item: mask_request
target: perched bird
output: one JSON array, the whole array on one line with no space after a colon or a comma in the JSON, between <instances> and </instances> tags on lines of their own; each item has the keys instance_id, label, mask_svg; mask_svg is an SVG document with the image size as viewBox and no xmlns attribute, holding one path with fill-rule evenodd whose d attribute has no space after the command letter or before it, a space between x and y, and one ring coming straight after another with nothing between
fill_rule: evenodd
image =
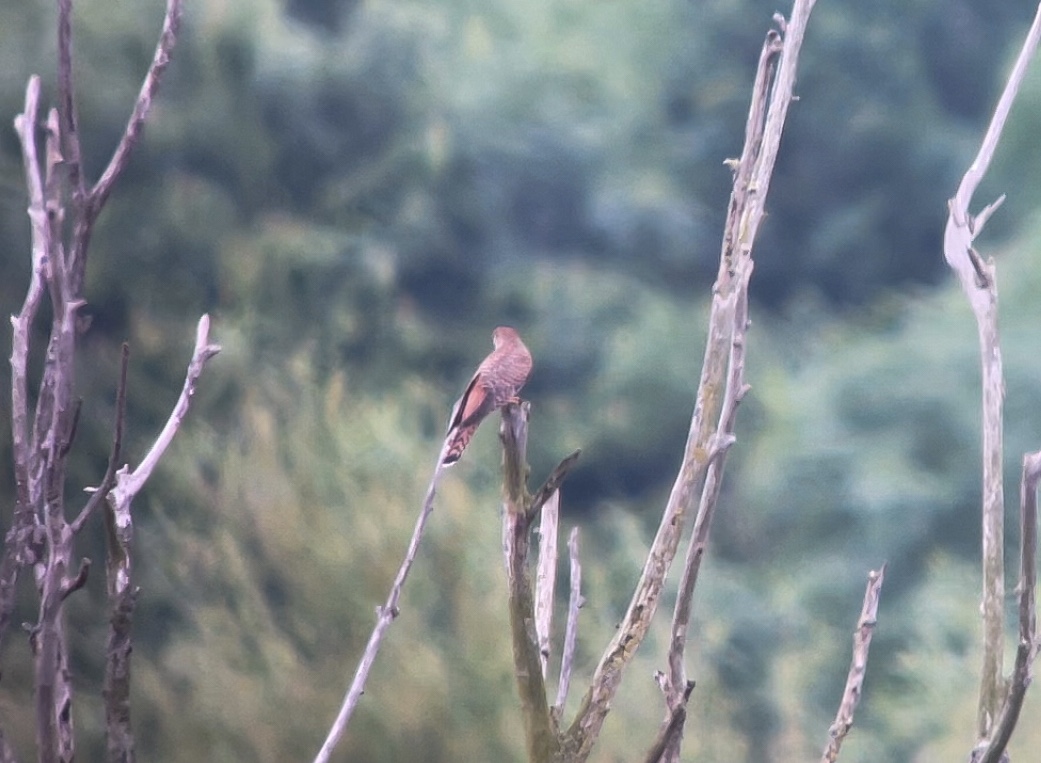
<instances>
[{"instance_id":1,"label":"perched bird","mask_svg":"<svg viewBox=\"0 0 1041 763\"><path fill-rule=\"evenodd\" d=\"M493 331L493 350L481 363L453 409L442 453L442 464L448 466L458 461L482 420L494 411L514 400L529 376L532 366L532 359L529 351L516 331L510 327L500 326Z\"/></svg>"}]
</instances>

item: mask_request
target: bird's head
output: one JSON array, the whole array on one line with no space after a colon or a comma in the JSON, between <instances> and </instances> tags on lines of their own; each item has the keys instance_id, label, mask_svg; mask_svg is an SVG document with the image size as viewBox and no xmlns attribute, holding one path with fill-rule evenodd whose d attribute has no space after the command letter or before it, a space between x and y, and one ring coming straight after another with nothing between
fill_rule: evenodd
<instances>
[{"instance_id":1,"label":"bird's head","mask_svg":"<svg viewBox=\"0 0 1041 763\"><path fill-rule=\"evenodd\" d=\"M514 342L519 340L519 336L513 327L503 326L499 326L493 332L493 346L497 349L507 343Z\"/></svg>"}]
</instances>

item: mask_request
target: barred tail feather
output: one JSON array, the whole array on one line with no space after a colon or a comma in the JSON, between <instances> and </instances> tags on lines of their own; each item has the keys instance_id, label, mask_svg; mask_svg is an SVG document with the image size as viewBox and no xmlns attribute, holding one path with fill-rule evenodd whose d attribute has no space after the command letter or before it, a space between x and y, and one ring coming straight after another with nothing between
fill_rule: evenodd
<instances>
[{"instance_id":1,"label":"barred tail feather","mask_svg":"<svg viewBox=\"0 0 1041 763\"><path fill-rule=\"evenodd\" d=\"M442 459L442 464L446 466L451 465L458 461L477 429L477 425L471 425L466 427L455 429L449 433L443 451L444 455Z\"/></svg>"}]
</instances>

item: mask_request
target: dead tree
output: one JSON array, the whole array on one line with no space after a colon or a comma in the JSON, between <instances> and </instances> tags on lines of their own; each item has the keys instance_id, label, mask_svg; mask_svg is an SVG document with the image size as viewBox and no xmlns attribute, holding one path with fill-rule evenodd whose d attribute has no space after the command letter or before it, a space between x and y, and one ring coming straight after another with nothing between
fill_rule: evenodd
<instances>
[{"instance_id":1,"label":"dead tree","mask_svg":"<svg viewBox=\"0 0 1041 763\"><path fill-rule=\"evenodd\" d=\"M80 314L87 301L84 286L93 228L138 143L177 38L181 17L181 0L168 0L161 32L152 61L120 141L100 177L92 184L85 175L76 105L72 36L72 0L57 0L57 105L40 117L40 79L34 75L27 85L24 111L14 119L23 154L32 245L30 282L21 309L12 319L12 439L16 491L15 504L0 557L0 640L7 635L12 618L19 575L31 569L39 609L29 634L34 670L37 757L45 763L73 760L75 751L68 639L64 623L65 599L86 583L91 560L77 556L75 539L100 512L104 514L109 628L104 684L108 761L135 760L129 702L131 638L130 627L136 593L132 564L133 519L131 505L181 425L205 362L220 350L208 340L209 318L204 315L198 323L195 347L181 394L155 443L136 468L121 467L129 350L124 344L118 378L111 450L105 475L81 505L68 507L64 480L80 413L74 374L79 335L86 328ZM15 754L0 728L0 761L15 761ZM36 346L34 339L49 313L47 346ZM42 372L36 386L30 381L33 358L42 359Z\"/></svg>"},{"instance_id":2,"label":"dead tree","mask_svg":"<svg viewBox=\"0 0 1041 763\"><path fill-rule=\"evenodd\" d=\"M504 544L515 673L521 701L529 759L535 763L586 760L592 752L623 674L648 631L686 528L693 524L673 621L668 670L658 675L667 708L661 729L646 760L677 760L691 684L684 672L684 652L694 587L710 533L727 452L733 443L737 407L747 390L744 378L745 339L748 326L748 286L753 267L752 248L761 222L787 111L792 101L799 52L814 0L795 0L790 20L775 16L777 27L766 35L755 79L742 156L729 162L735 177L726 219L719 270L713 294L703 366L682 463L629 607L599 662L575 718L565 726L563 712L571 682L577 617L581 601L577 535L569 543L572 577L560 676L553 703L547 691L550 622L556 561L557 490L578 453L566 457L534 495L527 492L527 403L507 405L503 410L501 433L504 447ZM434 474L403 563L385 605L377 610L377 623L333 727L315 762L327 761L355 709L380 643L397 612L398 600L432 506L440 468ZM530 534L541 513L537 583L532 587L529 559L534 555ZM868 624L862 654L871 638Z\"/></svg>"},{"instance_id":3,"label":"dead tree","mask_svg":"<svg viewBox=\"0 0 1041 763\"><path fill-rule=\"evenodd\" d=\"M958 277L977 323L981 363L982 397L982 489L981 524L983 649L977 720L977 744L971 760L999 763L1019 717L1037 647L1035 616L1037 489L1041 471L1041 452L1024 455L1021 483L1021 569L1017 588L1019 595L1019 627L1017 652L1012 678L1007 680L1002 676L1005 629L1003 442L1004 379L998 324L997 268L993 260L981 256L973 246L990 216L1006 198L1002 196L973 216L968 210L974 193L987 171L1013 103L1041 39L1041 3L984 136L980 150L964 176L954 197L948 202L949 214L944 237L944 256Z\"/></svg>"},{"instance_id":4,"label":"dead tree","mask_svg":"<svg viewBox=\"0 0 1041 763\"><path fill-rule=\"evenodd\" d=\"M504 520L503 535L515 673L530 760L534 763L580 762L589 758L624 672L648 632L669 572L688 527L692 524L671 625L668 665L656 675L666 707L660 729L644 758L647 763L678 762L689 700L695 687L683 667L693 595L710 534L727 454L735 439L736 410L748 388L744 379L749 281L753 268L752 249L761 220L788 107L792 103L797 59L814 0L795 0L790 20L776 16L777 29L768 32L760 56L741 158L728 161L734 175L718 274L713 289L707 343L684 458L631 602L598 664L575 717L565 724L565 703L571 686L578 614L582 603L577 531L569 536L570 591L560 669L554 701L548 693L551 620L557 561L558 489L578 454L566 457L536 493L528 493L526 452L529 403L509 404L502 411ZM1041 6L977 157L951 202L944 254L960 279L978 321L983 371L983 580L984 652L977 745L971 760L998 763L1018 720L1036 651L1035 601L1038 484L1041 479L1041 451L1024 456L1021 486L1021 564L1019 584L1019 639L1013 674L1007 682L1001 677L1004 587L1002 550L1001 413L1004 391L996 318L997 293L994 263L978 255L971 244L1001 199L974 217L967 211L973 192L984 175L1026 67L1041 38ZM823 763L836 762L861 697L885 568L869 572L862 609L853 634L853 654L842 699L821 758ZM435 472L409 548L386 605L378 610L378 621L337 721L315 763L324 763L344 732L386 629L397 615L398 600L432 507L439 470Z\"/></svg>"}]
</instances>

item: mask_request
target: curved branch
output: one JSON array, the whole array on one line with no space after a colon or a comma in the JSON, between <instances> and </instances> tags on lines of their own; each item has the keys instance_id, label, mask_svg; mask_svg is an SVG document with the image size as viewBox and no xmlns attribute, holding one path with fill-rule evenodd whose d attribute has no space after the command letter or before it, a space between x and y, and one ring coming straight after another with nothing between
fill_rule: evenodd
<instances>
[{"instance_id":1,"label":"curved branch","mask_svg":"<svg viewBox=\"0 0 1041 763\"><path fill-rule=\"evenodd\" d=\"M167 0L162 29L154 54L122 136L108 164L100 177L88 193L83 187L83 180L79 180L79 193L84 199L84 203L77 206L77 212L71 261L71 273L77 290L82 284L86 268L87 252L94 223L108 199L115 184L128 165L133 152L139 142L144 123L151 109L163 75L171 59L172 52L176 44L182 16L182 0ZM78 166L79 139L74 135L69 139L76 153L75 159ZM68 113L74 121L75 115L71 101L71 77ZM61 4L69 4L72 0L61 0Z\"/></svg>"},{"instance_id":2,"label":"curved branch","mask_svg":"<svg viewBox=\"0 0 1041 763\"><path fill-rule=\"evenodd\" d=\"M387 629L399 613L398 604L405 582L418 554L418 549L433 507L437 484L445 468L440 458L429 483L426 495L405 555L383 606L376 609L377 620L337 715L320 750L314 759L314 763L327 763L333 751L342 738L363 692L366 681L380 648Z\"/></svg>"},{"instance_id":3,"label":"curved branch","mask_svg":"<svg viewBox=\"0 0 1041 763\"><path fill-rule=\"evenodd\" d=\"M207 362L221 350L220 346L209 342L208 336L210 321L208 314L204 314L197 323L196 341L181 393L167 421L151 448L136 469L131 472L124 471L117 476L117 484L113 491L113 502L118 505L128 504L145 484L175 436L188 412L198 381Z\"/></svg>"},{"instance_id":4,"label":"curved branch","mask_svg":"<svg viewBox=\"0 0 1041 763\"><path fill-rule=\"evenodd\" d=\"M143 125L150 111L162 77L170 61L173 50L176 44L182 15L182 0L168 0L161 34L150 66L121 139L108 165L91 191L92 212L96 216L104 205L114 184L125 169L132 153L138 143Z\"/></svg>"}]
</instances>

